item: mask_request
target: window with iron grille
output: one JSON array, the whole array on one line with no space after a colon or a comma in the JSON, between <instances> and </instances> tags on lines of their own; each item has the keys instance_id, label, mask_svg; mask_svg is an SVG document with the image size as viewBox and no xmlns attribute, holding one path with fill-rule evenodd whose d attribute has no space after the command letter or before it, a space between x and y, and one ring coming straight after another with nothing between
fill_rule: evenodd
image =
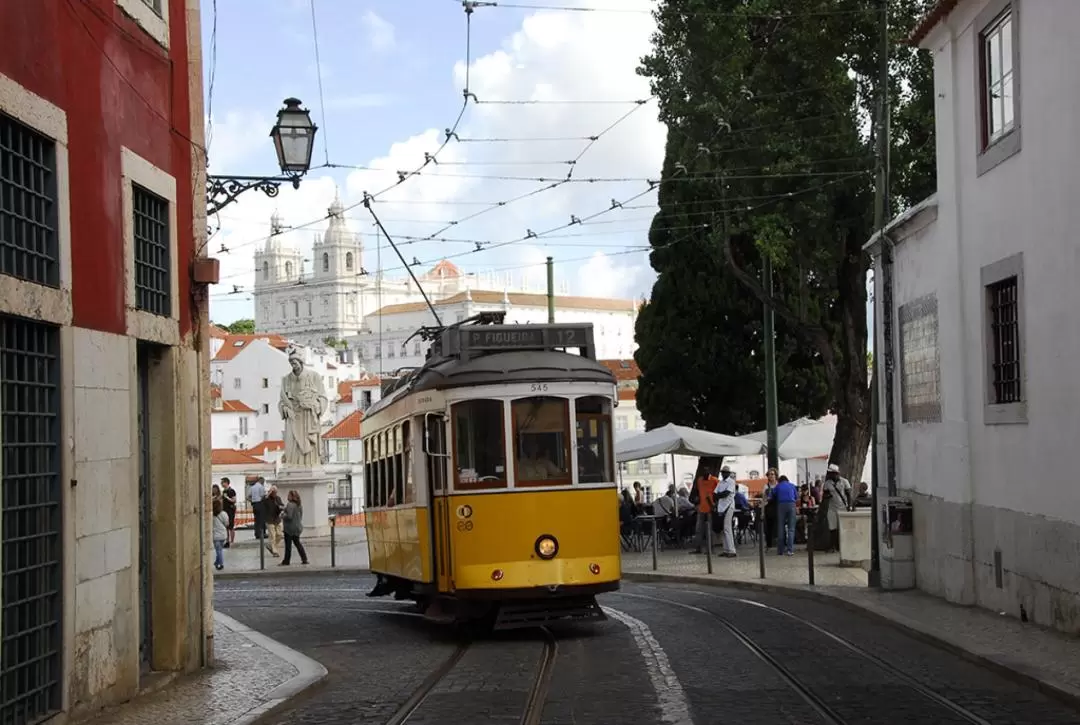
<instances>
[{"instance_id":1,"label":"window with iron grille","mask_svg":"<svg viewBox=\"0 0 1080 725\"><path fill-rule=\"evenodd\" d=\"M0 502L0 545L2 549L2 655L0 659L0 721L4 724L35 722L61 708L62 646L62 523L60 473L61 462L59 404L59 328L19 318L0 315Z\"/></svg>"},{"instance_id":2,"label":"window with iron grille","mask_svg":"<svg viewBox=\"0 0 1080 725\"><path fill-rule=\"evenodd\" d=\"M57 201L56 150L54 142L10 117L0 112L0 273L51 287L59 287L59 255Z\"/></svg>"},{"instance_id":3,"label":"window with iron grille","mask_svg":"<svg viewBox=\"0 0 1080 725\"><path fill-rule=\"evenodd\" d=\"M991 403L996 404L1008 404L1022 401L1021 372L1022 356L1020 336L1019 305L1019 286L1017 277L1013 276L987 286L990 328L991 356Z\"/></svg>"},{"instance_id":4,"label":"window with iron grille","mask_svg":"<svg viewBox=\"0 0 1080 725\"><path fill-rule=\"evenodd\" d=\"M133 234L135 261L135 293L137 309L157 315L171 317L171 297L169 207L169 201L133 183L132 197L133 201Z\"/></svg>"},{"instance_id":5,"label":"window with iron grille","mask_svg":"<svg viewBox=\"0 0 1080 725\"><path fill-rule=\"evenodd\" d=\"M927 296L901 306L899 310L901 379L901 412L903 422L939 422L942 417L938 331L939 323L937 299L933 296Z\"/></svg>"}]
</instances>

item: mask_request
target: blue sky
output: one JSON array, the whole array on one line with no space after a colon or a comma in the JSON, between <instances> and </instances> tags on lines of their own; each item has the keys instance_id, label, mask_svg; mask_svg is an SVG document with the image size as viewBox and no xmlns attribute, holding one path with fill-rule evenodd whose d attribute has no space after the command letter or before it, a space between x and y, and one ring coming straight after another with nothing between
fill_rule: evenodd
<instances>
[{"instance_id":1,"label":"blue sky","mask_svg":"<svg viewBox=\"0 0 1080 725\"><path fill-rule=\"evenodd\" d=\"M454 140L425 171L379 198L374 208L408 259L417 258L426 265L448 256L465 271L496 271L542 284L544 256L555 256L558 279L578 295L632 297L648 294L653 277L647 264L646 235L654 198L645 180L659 174L665 134L652 103L641 106L589 148L574 168L576 178L629 179L591 184L573 183L540 193L549 184L535 179L563 179L587 140L636 107L628 101L649 96L647 82L635 73L638 58L647 51L652 22L647 12L577 13L478 8L472 17L470 89L482 101L537 99L591 102L586 104L469 105ZM203 1L204 70L210 123L209 149L211 173L241 175L274 174L276 163L268 131L285 96L300 97L320 127L313 163L382 168L381 172L346 169L314 169L297 192L287 188L274 200L252 190L212 220L211 253L223 261L223 279L212 298L212 318L225 321L251 315L252 253L268 229L269 215L277 209L287 225L299 226L322 217L337 188L347 206L394 183L396 170L414 170L438 146L461 108L466 48L465 14L458 0L315 0L324 99L320 102L310 0L217 0L216 15L213 1ZM365 235L365 268L374 272L376 242L368 214L361 205L346 212L351 227ZM626 209L562 231L556 228L609 209L612 201L638 196ZM649 0L589 0L588 6L646 11ZM323 223L290 232L288 241L304 249ZM387 276L405 274L385 246L379 256ZM483 213L426 241L415 241L478 211ZM535 139L555 136L569 141L473 142L490 138ZM494 206L529 192L539 192L523 201ZM540 237L522 240L532 230Z\"/></svg>"}]
</instances>

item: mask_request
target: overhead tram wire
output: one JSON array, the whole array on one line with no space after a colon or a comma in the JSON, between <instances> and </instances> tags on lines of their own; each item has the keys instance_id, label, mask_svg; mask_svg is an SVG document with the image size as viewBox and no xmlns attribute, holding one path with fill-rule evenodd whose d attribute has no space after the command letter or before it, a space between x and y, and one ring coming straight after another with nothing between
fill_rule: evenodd
<instances>
[{"instance_id":1,"label":"overhead tram wire","mask_svg":"<svg viewBox=\"0 0 1080 725\"><path fill-rule=\"evenodd\" d=\"M314 51L320 107L320 111L322 127L321 127L325 161L328 166L330 159L328 147L328 136L326 126L326 109L324 97L322 70L320 56L320 49L317 26L315 0L310 0L311 21L313 33Z\"/></svg>"},{"instance_id":2,"label":"overhead tram wire","mask_svg":"<svg viewBox=\"0 0 1080 725\"><path fill-rule=\"evenodd\" d=\"M875 9L859 9L855 10L803 11L784 13L744 13L704 10L690 11L686 14L691 17L739 18L786 19L812 17L821 17L866 14L872 14L879 11ZM582 13L586 14L597 13L648 15L654 13L653 9L616 7L590 7L516 3L491 2L491 6L497 9L536 11L552 11Z\"/></svg>"}]
</instances>

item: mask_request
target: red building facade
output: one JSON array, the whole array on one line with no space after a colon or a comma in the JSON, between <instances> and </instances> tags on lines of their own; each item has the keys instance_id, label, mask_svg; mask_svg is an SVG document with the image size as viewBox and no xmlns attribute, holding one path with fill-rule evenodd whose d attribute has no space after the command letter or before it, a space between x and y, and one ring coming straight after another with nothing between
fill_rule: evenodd
<instances>
[{"instance_id":1,"label":"red building facade","mask_svg":"<svg viewBox=\"0 0 1080 725\"><path fill-rule=\"evenodd\" d=\"M210 473L206 325L207 287L192 280L205 248L205 192L199 0L0 0L0 433L3 661L0 677L0 708L5 722L32 723L59 713L81 713L132 697L150 672L192 670L208 662L211 625L209 574L204 564L206 488Z\"/></svg>"}]
</instances>

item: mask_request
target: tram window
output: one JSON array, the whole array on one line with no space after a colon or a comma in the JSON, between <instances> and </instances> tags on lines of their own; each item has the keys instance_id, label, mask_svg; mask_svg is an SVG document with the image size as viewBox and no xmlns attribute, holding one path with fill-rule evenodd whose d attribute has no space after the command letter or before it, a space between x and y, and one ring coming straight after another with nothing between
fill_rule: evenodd
<instances>
[{"instance_id":1,"label":"tram window","mask_svg":"<svg viewBox=\"0 0 1080 725\"><path fill-rule=\"evenodd\" d=\"M455 448L455 486L460 489L504 488L507 480L506 470L503 407L502 400L471 400L455 404L453 408L453 417Z\"/></svg>"},{"instance_id":2,"label":"tram window","mask_svg":"<svg viewBox=\"0 0 1080 725\"><path fill-rule=\"evenodd\" d=\"M402 428L399 424L393 430L393 434L390 465L392 471L391 478L391 488L389 494L393 503L389 504L393 506L404 504L404 477L402 443Z\"/></svg>"},{"instance_id":3,"label":"tram window","mask_svg":"<svg viewBox=\"0 0 1080 725\"><path fill-rule=\"evenodd\" d=\"M366 438L363 443L364 469L364 499L366 507L371 507L375 505L373 497L372 484L373 474L371 438Z\"/></svg>"},{"instance_id":4,"label":"tram window","mask_svg":"<svg viewBox=\"0 0 1080 725\"><path fill-rule=\"evenodd\" d=\"M403 463L404 496L403 502L407 504L415 503L416 499L416 488L412 469L413 461L413 447L411 438L412 426L408 420L402 423Z\"/></svg>"},{"instance_id":5,"label":"tram window","mask_svg":"<svg viewBox=\"0 0 1080 725\"><path fill-rule=\"evenodd\" d=\"M594 396L581 398L575 400L576 418L576 434L578 477L579 483L601 483L614 481L612 466L612 445L610 405L609 401L602 397Z\"/></svg>"},{"instance_id":6,"label":"tram window","mask_svg":"<svg viewBox=\"0 0 1080 725\"><path fill-rule=\"evenodd\" d=\"M567 485L571 483L570 465L569 402L565 399L545 397L536 397L516 400L511 403L514 436L515 468L515 486Z\"/></svg>"},{"instance_id":7,"label":"tram window","mask_svg":"<svg viewBox=\"0 0 1080 725\"><path fill-rule=\"evenodd\" d=\"M437 454L446 454L446 436L445 421L442 417L432 416L426 416L424 422L425 429L426 451L431 455L426 455L427 475L432 487L435 492L443 492L446 487L446 470L447 462L445 457Z\"/></svg>"}]
</instances>

